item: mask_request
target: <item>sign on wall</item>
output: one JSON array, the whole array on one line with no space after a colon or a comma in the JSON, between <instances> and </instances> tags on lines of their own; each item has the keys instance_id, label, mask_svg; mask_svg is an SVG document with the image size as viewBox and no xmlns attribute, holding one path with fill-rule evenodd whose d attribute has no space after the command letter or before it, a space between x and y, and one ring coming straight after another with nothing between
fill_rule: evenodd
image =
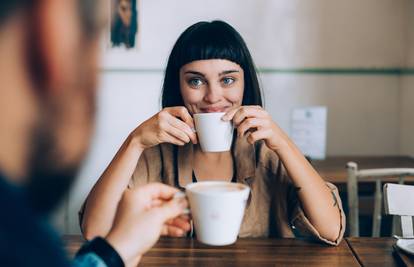
<instances>
[{"instance_id":1,"label":"sign on wall","mask_svg":"<svg viewBox=\"0 0 414 267\"><path fill-rule=\"evenodd\" d=\"M299 148L303 154L313 159L324 159L326 155L326 140L327 118L327 107L321 106L316 106L314 107L297 108L293 110L291 121L291 137L293 141Z\"/></svg>"}]
</instances>

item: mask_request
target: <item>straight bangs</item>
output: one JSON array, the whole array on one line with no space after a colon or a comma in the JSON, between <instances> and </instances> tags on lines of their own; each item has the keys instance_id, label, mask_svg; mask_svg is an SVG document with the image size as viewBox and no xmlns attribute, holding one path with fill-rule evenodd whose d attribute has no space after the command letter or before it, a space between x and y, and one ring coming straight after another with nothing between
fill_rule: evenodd
<instances>
[{"instance_id":1,"label":"straight bangs","mask_svg":"<svg viewBox=\"0 0 414 267\"><path fill-rule=\"evenodd\" d=\"M183 48L177 51L176 66L179 69L186 64L198 60L223 59L231 61L243 67L243 64L246 60L246 56L240 44L240 40L238 40L234 34L234 29L229 26L225 28L219 21L210 23L202 22L193 25L193 30L190 29L181 39L182 43L178 47Z\"/></svg>"}]
</instances>

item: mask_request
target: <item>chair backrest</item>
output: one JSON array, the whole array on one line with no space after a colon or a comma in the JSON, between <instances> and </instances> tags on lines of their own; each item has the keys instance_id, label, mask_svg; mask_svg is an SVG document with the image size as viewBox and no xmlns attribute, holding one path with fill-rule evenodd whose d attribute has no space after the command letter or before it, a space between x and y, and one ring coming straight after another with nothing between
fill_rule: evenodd
<instances>
[{"instance_id":1,"label":"chair backrest","mask_svg":"<svg viewBox=\"0 0 414 267\"><path fill-rule=\"evenodd\" d=\"M358 182L365 181L376 182L375 191L372 230L372 237L380 237L382 213L381 215L382 207L382 183L385 178L396 177L398 178L398 184L404 184L404 178L408 176L414 176L414 168L391 168L365 169L359 170L358 165L354 162L347 162L347 168L348 175L347 184L348 206L349 212L348 216L350 229L349 236L359 236L359 209L358 186ZM395 225L395 220L393 220L393 225ZM393 226L393 232L396 227Z\"/></svg>"},{"instance_id":2,"label":"chair backrest","mask_svg":"<svg viewBox=\"0 0 414 267\"><path fill-rule=\"evenodd\" d=\"M402 237L414 237L413 230L413 225L412 218L414 215L414 186L408 185L402 185L385 183L384 186L384 196L385 212L386 214L397 215L401 216L401 221Z\"/></svg>"}]
</instances>

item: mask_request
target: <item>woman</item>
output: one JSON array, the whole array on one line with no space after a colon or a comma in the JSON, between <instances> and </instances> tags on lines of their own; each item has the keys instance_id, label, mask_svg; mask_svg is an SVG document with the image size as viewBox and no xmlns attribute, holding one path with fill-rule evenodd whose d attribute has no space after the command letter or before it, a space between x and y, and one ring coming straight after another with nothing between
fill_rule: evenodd
<instances>
[{"instance_id":1,"label":"woman","mask_svg":"<svg viewBox=\"0 0 414 267\"><path fill-rule=\"evenodd\" d=\"M81 223L84 234L88 239L98 235L105 235L110 229L121 195L128 187L133 187L150 182L161 182L180 188L191 182L215 179L243 183L251 186L251 194L239 236L244 237L250 236L293 237L297 235L312 237L336 246L342 238L345 225L345 219L337 189L332 185L324 181L312 167L284 132L272 120L270 115L263 109L260 91L254 65L249 52L241 36L229 25L221 21L196 23L187 29L179 38L174 46L168 61L163 87L161 111L137 127L128 137L89 195L85 207L83 219ZM203 112L221 112L226 112L222 119L232 121L238 131L231 151L216 153L205 153L200 150L194 130L192 114ZM164 233L173 236L183 236L189 228L188 218L183 217L170 222L165 228Z\"/></svg>"}]
</instances>

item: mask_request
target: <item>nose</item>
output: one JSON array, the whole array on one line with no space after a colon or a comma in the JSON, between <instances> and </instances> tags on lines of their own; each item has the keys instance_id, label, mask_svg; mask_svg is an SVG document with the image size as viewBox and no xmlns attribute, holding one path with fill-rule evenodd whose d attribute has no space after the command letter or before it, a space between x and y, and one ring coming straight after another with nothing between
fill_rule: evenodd
<instances>
[{"instance_id":1,"label":"nose","mask_svg":"<svg viewBox=\"0 0 414 267\"><path fill-rule=\"evenodd\" d=\"M204 101L210 103L216 103L220 101L222 97L223 93L223 90L220 85L214 84L208 86L206 93L204 97Z\"/></svg>"}]
</instances>

